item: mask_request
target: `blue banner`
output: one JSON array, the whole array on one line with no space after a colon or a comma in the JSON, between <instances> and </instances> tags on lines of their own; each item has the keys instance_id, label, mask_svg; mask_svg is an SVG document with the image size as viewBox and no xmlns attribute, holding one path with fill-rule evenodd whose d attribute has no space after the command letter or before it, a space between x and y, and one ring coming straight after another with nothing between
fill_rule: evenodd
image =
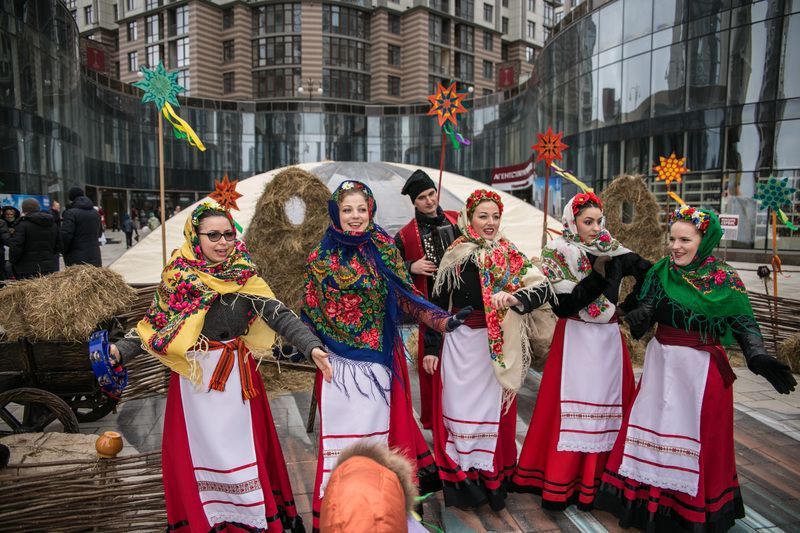
<instances>
[{"instance_id":1,"label":"blue banner","mask_svg":"<svg viewBox=\"0 0 800 533\"><path fill-rule=\"evenodd\" d=\"M14 207L21 212L22 210L22 203L25 199L30 198L36 199L39 203L43 211L49 211L51 206L50 200L49 196L39 195L15 194L4 194L0 193L0 209L3 207L10 206Z\"/></svg>"}]
</instances>

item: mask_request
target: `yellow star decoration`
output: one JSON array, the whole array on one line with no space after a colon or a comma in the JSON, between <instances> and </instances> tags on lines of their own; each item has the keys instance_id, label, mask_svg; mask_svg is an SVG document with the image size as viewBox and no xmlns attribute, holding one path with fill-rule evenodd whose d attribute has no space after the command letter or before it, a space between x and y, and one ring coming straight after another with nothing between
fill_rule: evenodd
<instances>
[{"instance_id":1,"label":"yellow star decoration","mask_svg":"<svg viewBox=\"0 0 800 533\"><path fill-rule=\"evenodd\" d=\"M667 158L659 155L660 164L652 168L657 173L656 180L665 181L668 186L673 181L677 181L679 184L682 180L682 175L690 171L685 165L686 159L685 157L678 159L674 152Z\"/></svg>"},{"instance_id":2,"label":"yellow star decoration","mask_svg":"<svg viewBox=\"0 0 800 533\"><path fill-rule=\"evenodd\" d=\"M456 84L452 83L447 89L439 82L436 94L427 96L432 106L428 113L429 116L436 114L440 128L448 121L452 122L453 126L457 126L456 114L460 113L466 113L467 111L462 104L462 100L467 97L467 93L456 93Z\"/></svg>"}]
</instances>

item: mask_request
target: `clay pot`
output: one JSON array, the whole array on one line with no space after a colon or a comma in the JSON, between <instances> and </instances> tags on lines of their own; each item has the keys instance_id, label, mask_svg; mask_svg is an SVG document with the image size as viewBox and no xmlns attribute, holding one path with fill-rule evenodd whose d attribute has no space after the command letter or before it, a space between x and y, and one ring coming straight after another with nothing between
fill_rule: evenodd
<instances>
[{"instance_id":1,"label":"clay pot","mask_svg":"<svg viewBox=\"0 0 800 533\"><path fill-rule=\"evenodd\" d=\"M114 458L123 449L123 443L121 434L113 431L106 431L97 438L95 445L96 450L99 456L103 458Z\"/></svg>"}]
</instances>

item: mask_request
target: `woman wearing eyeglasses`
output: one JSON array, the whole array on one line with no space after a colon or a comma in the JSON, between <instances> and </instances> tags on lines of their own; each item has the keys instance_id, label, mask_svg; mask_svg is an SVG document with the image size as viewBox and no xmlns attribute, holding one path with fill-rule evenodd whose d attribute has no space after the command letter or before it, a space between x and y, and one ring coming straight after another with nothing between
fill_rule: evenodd
<instances>
[{"instance_id":1,"label":"woman wearing eyeglasses","mask_svg":"<svg viewBox=\"0 0 800 533\"><path fill-rule=\"evenodd\" d=\"M214 204L205 203L196 208L184 226L185 244L173 254L162 274L162 282L147 313L128 337L110 348L112 358L127 360L144 350L152 354L172 370L162 435L162 466L169 530L203 531L233 529L272 532L305 531L296 509L290 482L264 388L251 350L270 350L277 332L316 363L323 375L330 377L330 365L321 343L297 317L277 299L257 271L243 242L238 240L230 213Z\"/></svg>"}]
</instances>

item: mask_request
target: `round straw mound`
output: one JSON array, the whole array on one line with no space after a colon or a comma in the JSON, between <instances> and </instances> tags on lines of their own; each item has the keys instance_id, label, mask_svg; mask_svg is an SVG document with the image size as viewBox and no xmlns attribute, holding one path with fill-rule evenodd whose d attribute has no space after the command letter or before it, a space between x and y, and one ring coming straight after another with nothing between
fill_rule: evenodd
<instances>
[{"instance_id":1,"label":"round straw mound","mask_svg":"<svg viewBox=\"0 0 800 533\"><path fill-rule=\"evenodd\" d=\"M664 255L663 232L658 218L660 209L655 197L648 189L646 184L641 176L629 175L619 175L600 195L603 202L603 211L606 221L606 226L614 237L625 246L650 261L656 261ZM634 208L633 220L629 223L624 223L622 217L624 204L629 204Z\"/></svg>"},{"instance_id":2,"label":"round straw mound","mask_svg":"<svg viewBox=\"0 0 800 533\"><path fill-rule=\"evenodd\" d=\"M17 282L0 291L0 324L5 330L5 340L13 341L25 336L32 341L54 341L85 342L89 336L103 322L126 310L136 298L136 291L129 286L119 274L109 269L85 265L67 267L62 271L45 276Z\"/></svg>"},{"instance_id":3,"label":"round straw mound","mask_svg":"<svg viewBox=\"0 0 800 533\"><path fill-rule=\"evenodd\" d=\"M267 186L257 204L254 216L244 238L259 271L281 301L296 311L302 307L303 281L308 254L320 241L330 222L327 207L331 194L328 188L313 174L295 167L279 172ZM295 196L305 203L305 217L301 225L293 225L285 211L286 202Z\"/></svg>"},{"instance_id":4,"label":"round straw mound","mask_svg":"<svg viewBox=\"0 0 800 533\"><path fill-rule=\"evenodd\" d=\"M790 366L791 371L794 373L800 373L800 334L796 333L785 340L779 345L778 352L778 359Z\"/></svg>"}]
</instances>

